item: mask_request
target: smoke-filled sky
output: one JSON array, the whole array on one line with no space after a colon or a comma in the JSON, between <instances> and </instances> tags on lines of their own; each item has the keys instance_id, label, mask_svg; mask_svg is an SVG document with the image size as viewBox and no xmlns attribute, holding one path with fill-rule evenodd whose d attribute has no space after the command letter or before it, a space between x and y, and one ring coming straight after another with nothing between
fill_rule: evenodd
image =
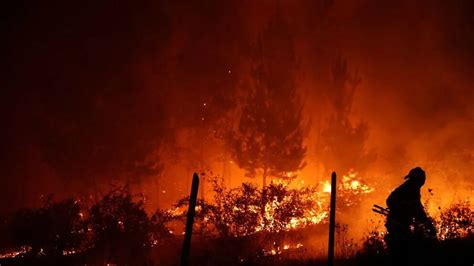
<instances>
[{"instance_id":1,"label":"smoke-filled sky","mask_svg":"<svg viewBox=\"0 0 474 266\"><path fill-rule=\"evenodd\" d=\"M169 189L193 169L192 159L203 155L193 154L192 148L203 144L203 127L229 119L224 114L233 108L248 75L250 46L276 15L283 17L290 30L299 64L298 87L304 101L306 120L311 120L306 160L316 166L318 158L312 147L317 129L324 121L329 104L326 96L331 88L331 67L337 58L346 58L349 72L360 75L361 82L355 91L350 115L351 121L365 121L370 129L366 148L376 150L377 160L371 164L372 176L403 176L411 166L420 165L439 175L437 184L472 185L471 169L474 165L474 106L474 1L438 1L318 0L314 1L137 1L83 1L76 3L65 1L14 1L3 8L3 83L1 93L1 114L3 125L1 132L0 210L4 211L34 203L44 194L75 195L116 180L147 184L156 177L150 167L160 173L160 190ZM217 148L209 144L206 157Z\"/></svg>"}]
</instances>

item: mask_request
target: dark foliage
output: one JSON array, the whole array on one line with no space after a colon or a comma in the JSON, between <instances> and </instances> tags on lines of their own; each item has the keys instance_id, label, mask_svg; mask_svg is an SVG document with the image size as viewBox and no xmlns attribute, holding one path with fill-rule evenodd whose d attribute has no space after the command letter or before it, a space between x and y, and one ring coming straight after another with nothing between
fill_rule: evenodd
<instances>
[{"instance_id":1,"label":"dark foliage","mask_svg":"<svg viewBox=\"0 0 474 266\"><path fill-rule=\"evenodd\" d=\"M90 208L89 226L93 232L93 238L94 250L101 254L103 262L126 263L136 263L146 259L151 237L150 233L152 225L146 213L143 208L143 200L134 201L130 192L125 188L115 188L103 197L103 199Z\"/></svg>"},{"instance_id":2,"label":"dark foliage","mask_svg":"<svg viewBox=\"0 0 474 266\"><path fill-rule=\"evenodd\" d=\"M37 256L41 255L60 256L65 252L80 248L85 238L86 227L82 217L81 208L79 202L71 199L53 203L50 196L45 202L43 207L36 209L24 209L15 213L11 221L11 227L14 244L17 246L25 246L29 247L26 256Z\"/></svg>"},{"instance_id":3,"label":"dark foliage","mask_svg":"<svg viewBox=\"0 0 474 266\"><path fill-rule=\"evenodd\" d=\"M187 206L187 198L178 201L172 210L157 210L150 218L143 209L143 200L132 195L126 188L118 187L113 189L87 211L82 210L78 201L70 200L54 202L48 197L41 208L20 210L3 222L11 226L14 245L26 252L14 259L1 259L0 263L19 265L73 265L115 263L121 265L140 265L153 262L162 265L169 265L177 262L182 239L171 232L170 225L182 219L185 214L182 208ZM240 188L227 189L222 185L222 181L216 178L212 180L214 188L214 198L212 202L202 201L198 203L193 241L193 262L197 265L308 265L315 262L311 243L317 235L325 234L327 227L324 220L312 220L314 216L308 215L308 211L322 213L327 211L315 202L321 199L316 188L291 189L287 185L272 183L264 188L265 193L254 185L244 183ZM468 202L453 205L442 212L437 224L440 241L429 249L429 256L420 256L429 265L462 265L472 260L472 212ZM338 265L389 265L391 260L384 243L384 232L379 230L380 224L367 234L360 247L347 235L348 227L343 224L337 227L336 249ZM76 254L66 253L73 250Z\"/></svg>"},{"instance_id":4,"label":"dark foliage","mask_svg":"<svg viewBox=\"0 0 474 266\"><path fill-rule=\"evenodd\" d=\"M150 222L151 244L154 245L162 245L166 243L166 241L173 237L172 232L168 226L168 223L174 220L174 217L168 212L164 210L158 209L153 214L150 218Z\"/></svg>"}]
</instances>

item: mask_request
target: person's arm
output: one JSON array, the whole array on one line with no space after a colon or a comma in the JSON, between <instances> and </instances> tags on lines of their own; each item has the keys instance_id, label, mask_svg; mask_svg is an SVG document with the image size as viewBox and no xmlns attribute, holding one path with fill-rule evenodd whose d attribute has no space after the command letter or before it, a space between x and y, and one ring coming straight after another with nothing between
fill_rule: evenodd
<instances>
[{"instance_id":1,"label":"person's arm","mask_svg":"<svg viewBox=\"0 0 474 266\"><path fill-rule=\"evenodd\" d=\"M414 218L418 221L422 223L425 223L428 219L427 215L423 206L420 200L417 200L414 207Z\"/></svg>"}]
</instances>

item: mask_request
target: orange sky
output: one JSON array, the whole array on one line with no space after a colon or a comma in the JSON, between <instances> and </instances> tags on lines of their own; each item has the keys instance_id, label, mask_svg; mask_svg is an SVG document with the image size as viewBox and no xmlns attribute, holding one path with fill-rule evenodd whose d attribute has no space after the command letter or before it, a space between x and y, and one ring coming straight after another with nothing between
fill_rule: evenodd
<instances>
[{"instance_id":1,"label":"orange sky","mask_svg":"<svg viewBox=\"0 0 474 266\"><path fill-rule=\"evenodd\" d=\"M293 34L296 54L301 64L298 86L305 101L305 118L312 121L312 128L307 137L308 146L306 175L311 175L318 163L313 147L318 120L323 126L331 108L324 96L331 83L331 65L338 56L346 58L351 72L358 71L362 81L355 94L351 116L353 122L365 120L371 132L366 147L376 149L377 159L369 168L367 180L380 184L384 193L399 182L412 166L419 165L427 169L428 186L436 186L434 195L469 195L472 190L471 170L473 165L474 110L472 106L474 62L473 5L472 1L401 1L393 2L372 0L340 1L223 1L172 3L152 1L139 4L118 4L110 0L97 5L94 0L77 7L63 2L51 5L15 3L8 8L4 30L7 37L5 63L8 76L2 95L2 117L5 127L1 135L3 173L0 182L8 191L2 194L1 202L16 202L1 207L6 210L36 202L40 195L52 192L64 196L88 193L94 186L104 186L116 179L129 179L132 174L143 187L158 186L169 193L155 200L155 204L172 202L186 190L184 177L192 170L193 165L186 150L198 146L202 138L192 129L200 125L203 102L210 103L206 115L213 122L229 109L227 96L239 89L237 85L247 75L249 46L278 11L285 18ZM153 160L157 150L171 154L164 163L164 174L159 184L130 170L138 161ZM239 171L234 169L234 186L241 179ZM209 150L217 149L211 143Z\"/></svg>"}]
</instances>

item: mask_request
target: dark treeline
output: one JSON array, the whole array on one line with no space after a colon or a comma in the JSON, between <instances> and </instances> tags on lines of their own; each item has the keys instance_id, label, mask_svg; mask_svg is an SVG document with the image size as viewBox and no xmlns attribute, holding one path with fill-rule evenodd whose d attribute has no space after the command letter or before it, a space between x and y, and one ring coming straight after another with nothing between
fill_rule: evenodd
<instances>
[{"instance_id":1,"label":"dark treeline","mask_svg":"<svg viewBox=\"0 0 474 266\"><path fill-rule=\"evenodd\" d=\"M174 265L178 262L183 224L186 215L187 199L178 200L169 210L158 210L149 216L143 208L145 197L131 194L127 187L114 187L97 202L74 199L54 201L52 196L43 198L42 206L34 209L22 209L1 218L1 248L3 256L10 255L0 259L0 264L27 265L102 265L109 263L120 265ZM192 250L193 260L196 264L214 265L248 263L255 265L269 263L305 265L314 262L315 255L310 247L316 236L326 236L326 217L321 222L291 227L292 220L308 217L307 211L314 211L317 207L312 197L315 193L310 188L300 189L291 189L284 185L272 183L262 189L252 184L243 184L241 188L227 189L216 179L214 186L215 197L212 202L198 201ZM473 215L468 202L455 204L441 212L440 218L435 220L439 242L436 248L441 260L455 254L461 263L467 261L473 242ZM336 244L339 260L354 265L378 265L387 263L389 258L383 236L384 232L376 228L365 237L360 246L351 239L347 239L347 225L339 225L337 231L338 239ZM265 195L265 202L262 206L262 195ZM265 208L266 213L262 214L260 207ZM296 258L290 254L298 254ZM317 210L323 212L325 208Z\"/></svg>"},{"instance_id":2,"label":"dark treeline","mask_svg":"<svg viewBox=\"0 0 474 266\"><path fill-rule=\"evenodd\" d=\"M158 215L149 216L144 210L143 206L144 200L131 194L127 188L117 187L111 190L99 201L91 204L78 200L70 199L54 202L51 196L44 199L41 207L34 209L22 209L2 218L2 249L13 252L20 252L15 258L20 261L43 263L44 260L76 264L86 262L100 265L105 263L144 264L148 258L148 251L156 239L163 240L169 234Z\"/></svg>"}]
</instances>

